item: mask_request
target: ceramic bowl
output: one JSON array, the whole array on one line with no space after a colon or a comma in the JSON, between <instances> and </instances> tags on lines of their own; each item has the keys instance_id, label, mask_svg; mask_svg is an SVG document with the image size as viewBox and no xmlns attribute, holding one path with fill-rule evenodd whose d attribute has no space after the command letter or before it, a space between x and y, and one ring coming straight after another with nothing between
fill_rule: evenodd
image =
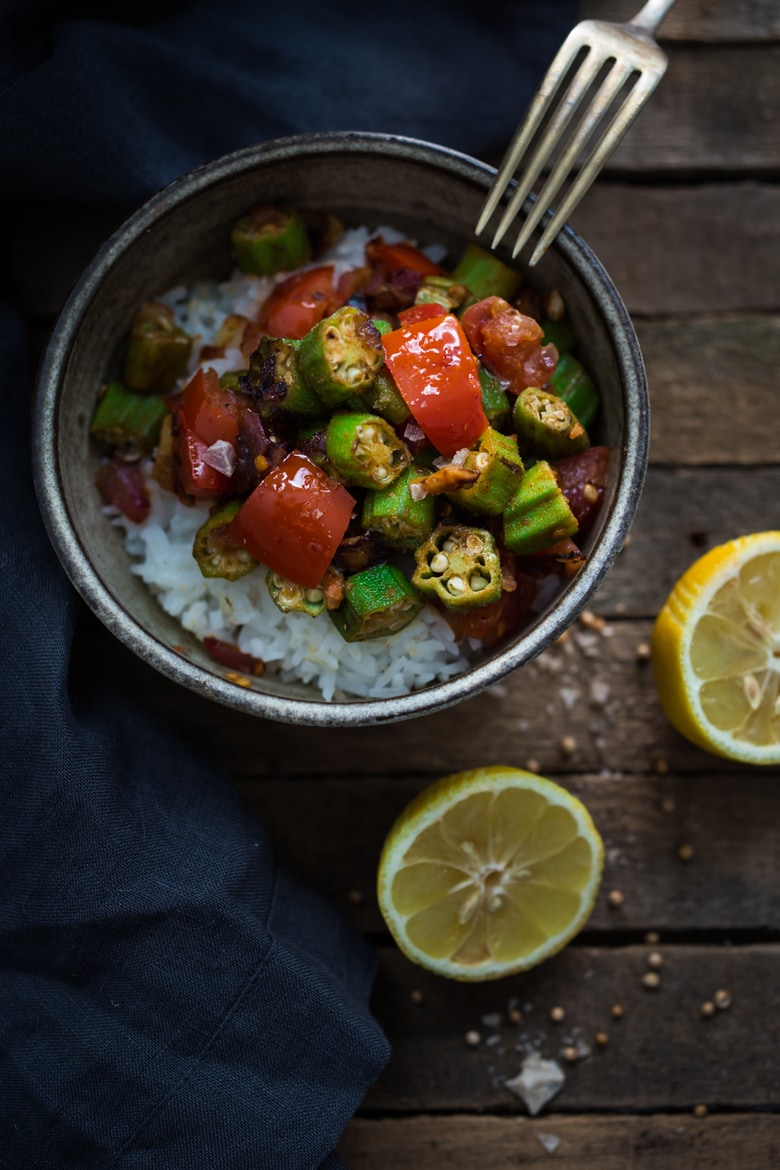
<instances>
[{"instance_id":1,"label":"ceramic bowl","mask_svg":"<svg viewBox=\"0 0 780 1170\"><path fill-rule=\"evenodd\" d=\"M177 180L137 211L103 246L74 289L56 325L41 368L36 403L34 446L36 485L46 525L59 558L81 596L111 632L157 670L199 694L246 713L296 724L358 726L419 716L468 698L529 662L564 632L595 592L625 541L640 495L647 461L649 414L644 366L633 327L620 297L596 257L572 231L565 228L533 275L535 285L560 289L579 340L579 354L603 394L599 439L613 450L608 487L598 521L586 540L587 563L531 625L500 647L485 653L465 674L415 692L384 700L325 701L309 686L283 683L266 674L246 689L229 682L199 644L167 616L131 569L121 538L104 515L94 481L96 458L87 433L97 391L139 304L170 287L206 276L226 277L230 263L225 244L231 223L254 203L269 202L333 212L349 224L394 225L422 243L441 242L456 256L469 239L494 173L489 166L440 146L387 135L347 133L306 135L264 143L217 160Z\"/></svg>"}]
</instances>

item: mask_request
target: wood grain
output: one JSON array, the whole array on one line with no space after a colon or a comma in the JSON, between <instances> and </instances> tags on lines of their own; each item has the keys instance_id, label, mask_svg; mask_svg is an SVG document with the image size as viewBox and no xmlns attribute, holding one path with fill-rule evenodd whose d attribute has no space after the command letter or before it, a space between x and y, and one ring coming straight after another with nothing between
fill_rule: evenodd
<instances>
[{"instance_id":1,"label":"wood grain","mask_svg":"<svg viewBox=\"0 0 780 1170\"><path fill-rule=\"evenodd\" d=\"M596 1170L732 1170L739 1165L748 1170L769 1170L780 1162L780 1115L712 1115L701 1119L683 1114L657 1115L640 1117L594 1116L526 1119L521 1117L431 1116L376 1119L356 1118L348 1127L338 1149L352 1170L423 1170L438 1165L451 1170L474 1170L488 1167L492 1170L548 1170L551 1165L563 1170L580 1170L591 1165ZM541 1142L551 1137L559 1139L552 1156Z\"/></svg>"},{"instance_id":2,"label":"wood grain","mask_svg":"<svg viewBox=\"0 0 780 1170\"><path fill-rule=\"evenodd\" d=\"M774 0L740 0L732 4L715 3L711 0L687 0L673 8L660 27L658 41L723 42L739 43L744 42L770 43L780 39L780 9ZM582 0L580 18L628 22L641 8L641 0Z\"/></svg>"},{"instance_id":3,"label":"wood grain","mask_svg":"<svg viewBox=\"0 0 780 1170\"><path fill-rule=\"evenodd\" d=\"M527 1047L558 1060L562 1047L578 1038L592 1046L595 1031L606 1030L610 1043L566 1068L566 1085L547 1108L548 1115L561 1112L690 1109L699 1102L721 1109L770 1108L777 1105L780 986L776 977L780 946L738 946L660 947L664 960L659 989L649 992L642 983L650 947L640 946L611 949L573 946L526 974L488 984L451 983L413 966L396 950L382 950L374 1010L393 1046L391 1061L365 1100L366 1109L393 1112L469 1111L496 1110L510 1114L525 1114L525 1108L503 1082L518 1073ZM709 1019L702 1018L699 1006L719 988L732 992L733 1006ZM481 1032L482 1044L473 1049L466 1046L463 1035L473 1028ZM515 1003L525 1012L522 1024L509 1023L506 1012ZM552 1024L548 1012L558 1004L568 1012L563 1024ZM616 1022L609 1014L612 1003L624 1006L624 1018ZM411 991L422 995L423 1003L413 1001Z\"/></svg>"}]
</instances>

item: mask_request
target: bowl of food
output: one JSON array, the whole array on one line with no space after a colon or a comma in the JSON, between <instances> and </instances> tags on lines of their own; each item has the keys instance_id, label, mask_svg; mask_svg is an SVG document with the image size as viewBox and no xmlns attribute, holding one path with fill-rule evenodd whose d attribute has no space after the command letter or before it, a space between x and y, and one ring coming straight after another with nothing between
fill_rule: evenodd
<instances>
[{"instance_id":1,"label":"bowl of food","mask_svg":"<svg viewBox=\"0 0 780 1170\"><path fill-rule=\"evenodd\" d=\"M220 159L177 180L136 212L101 249L74 289L57 323L41 367L36 398L34 460L37 493L53 546L76 588L101 621L139 656L176 682L239 711L291 723L355 726L414 717L470 697L533 659L569 626L599 586L625 541L641 492L647 459L649 412L643 363L631 321L609 277L581 239L565 229L531 277L503 254L486 252L472 232L494 172L484 164L440 146L377 133L310 134L266 143Z\"/></svg>"}]
</instances>

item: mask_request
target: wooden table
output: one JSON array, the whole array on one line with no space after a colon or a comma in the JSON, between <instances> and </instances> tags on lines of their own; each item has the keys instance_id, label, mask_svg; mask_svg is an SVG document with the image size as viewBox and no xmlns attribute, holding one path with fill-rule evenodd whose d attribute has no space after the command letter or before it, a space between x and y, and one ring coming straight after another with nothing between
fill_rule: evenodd
<instances>
[{"instance_id":1,"label":"wooden table","mask_svg":"<svg viewBox=\"0 0 780 1170\"><path fill-rule=\"evenodd\" d=\"M84 621L83 653L99 656L125 686L229 772L272 827L281 855L335 900L381 951L374 1009L394 1047L391 1061L342 1139L342 1153L352 1170L504 1170L558 1165L603 1170L771 1170L780 1160L780 769L742 769L698 751L672 731L660 709L645 653L652 622L673 581L701 551L737 534L780 526L778 399L780 360L780 10L775 0L681 0L662 30L671 65L663 84L573 221L611 273L635 319L648 367L653 409L651 468L631 540L591 607L605 625L579 623L564 642L504 683L452 710L395 726L340 733L261 723L200 700L147 669L91 619ZM448 771L489 763L529 764L580 795L605 839L607 858L602 892L586 930L561 955L522 977L470 987L430 976L401 958L384 931L373 891L379 848L392 819L419 788ZM535 1120L503 1083L520 1069L524 1042L557 1057L565 1038L581 1037L593 1051L566 1069L566 1087ZM590 0L586 14L621 20L632 14L638 0ZM704 1019L699 1006L719 989L731 992L732 1006ZM642 982L651 951L662 955L659 988L649 991ZM559 748L564 728L578 744L570 759ZM549 1020L554 1004L567 1012L562 1025ZM469 1029L483 1036L477 1048L464 1043ZM523 1010L522 1023L508 1020L510 1004ZM608 892L621 891L622 906L610 907ZM598 1030L610 1037L602 1050L592 1040Z\"/></svg>"}]
</instances>

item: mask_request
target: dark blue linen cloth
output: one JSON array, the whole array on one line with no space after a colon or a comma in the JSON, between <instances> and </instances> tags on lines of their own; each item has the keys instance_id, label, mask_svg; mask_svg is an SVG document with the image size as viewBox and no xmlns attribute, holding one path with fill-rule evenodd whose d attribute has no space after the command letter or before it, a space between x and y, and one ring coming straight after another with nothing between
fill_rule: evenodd
<instances>
[{"instance_id":1,"label":"dark blue linen cloth","mask_svg":"<svg viewBox=\"0 0 780 1170\"><path fill-rule=\"evenodd\" d=\"M337 1137L388 1057L388 1045L368 1008L376 956L327 901L276 863L266 830L235 792L167 728L70 662L79 604L48 543L34 501L26 441L31 379L20 307L0 298L0 364L5 424L0 430L0 760L0 1166L13 1170L126 1167L147 1170L338 1170ZM183 171L233 149L280 135L317 130L380 130L430 139L485 158L500 153L548 62L576 17L571 0L533 3L387 5L218 3L73 3L15 0L0 9L0 198L8 211L18 199L132 207Z\"/></svg>"}]
</instances>

